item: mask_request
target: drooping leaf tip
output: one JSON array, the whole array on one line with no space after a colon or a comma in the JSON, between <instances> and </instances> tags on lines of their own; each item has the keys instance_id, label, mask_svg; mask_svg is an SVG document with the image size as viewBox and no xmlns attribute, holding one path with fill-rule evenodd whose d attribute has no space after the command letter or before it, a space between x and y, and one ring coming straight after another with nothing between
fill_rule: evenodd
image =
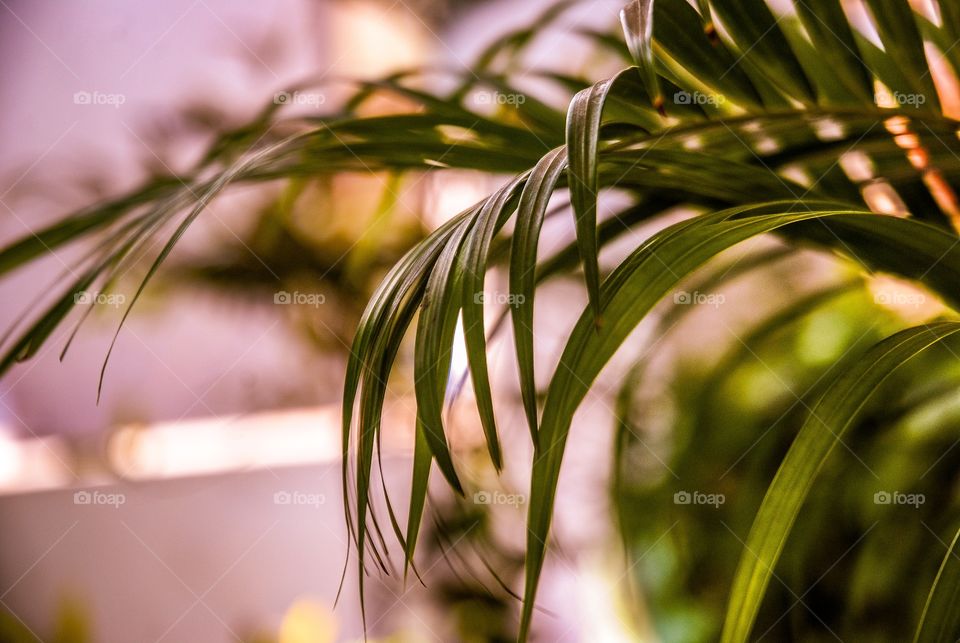
<instances>
[{"instance_id":1,"label":"drooping leaf tip","mask_svg":"<svg viewBox=\"0 0 960 643\"><path fill-rule=\"evenodd\" d=\"M713 21L709 21L704 24L704 33L707 37L711 44L711 45L716 46L720 44L718 33L715 25Z\"/></svg>"},{"instance_id":2,"label":"drooping leaf tip","mask_svg":"<svg viewBox=\"0 0 960 643\"><path fill-rule=\"evenodd\" d=\"M663 96L658 94L659 95L655 96L652 102L653 106L658 113L662 117L666 117L667 115L665 107L665 102Z\"/></svg>"}]
</instances>

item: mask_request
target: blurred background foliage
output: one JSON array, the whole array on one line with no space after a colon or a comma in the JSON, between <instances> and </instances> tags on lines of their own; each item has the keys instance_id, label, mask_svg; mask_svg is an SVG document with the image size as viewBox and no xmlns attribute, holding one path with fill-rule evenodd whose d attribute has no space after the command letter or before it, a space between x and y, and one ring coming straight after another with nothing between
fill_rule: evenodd
<instances>
[{"instance_id":1,"label":"blurred background foliage","mask_svg":"<svg viewBox=\"0 0 960 643\"><path fill-rule=\"evenodd\" d=\"M776 248L756 254L759 264L745 274L723 265L708 276L710 292L733 293L720 305L690 314L728 325L726 308L750 308L752 318L736 330L739 339L718 345L689 330L695 319L676 321L674 311L665 312L660 326L683 350L664 370L653 355L645 355L633 366L618 396L618 433L611 501L616 509L635 599L646 605L660 638L673 641L710 641L719 638L731 581L745 538L770 481L816 399L831 385L831 376L879 340L906 326L910 318L937 313L919 292L898 310L881 304L856 269L842 264L820 287L809 288L811 279L796 270L810 259ZM836 635L845 640L902 640L910 638L945 549L929 545L957 524L955 431L957 418L958 341L952 340L916 359L885 383L818 480L789 541L772 586L756 625L756 637L765 640L831 640ZM920 506L877 504L878 497L893 491L924 496ZM723 496L719 504L679 504L677 495L696 491ZM772 302L778 289L785 301Z\"/></svg>"}]
</instances>

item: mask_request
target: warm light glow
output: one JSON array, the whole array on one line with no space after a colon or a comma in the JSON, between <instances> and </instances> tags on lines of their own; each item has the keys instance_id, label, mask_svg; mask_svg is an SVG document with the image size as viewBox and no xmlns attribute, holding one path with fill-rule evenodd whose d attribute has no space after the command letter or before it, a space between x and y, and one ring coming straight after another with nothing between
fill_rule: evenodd
<instances>
[{"instance_id":1,"label":"warm light glow","mask_svg":"<svg viewBox=\"0 0 960 643\"><path fill-rule=\"evenodd\" d=\"M907 152L907 157L913 167L920 170L925 169L929 164L929 157L925 149L919 148L912 149Z\"/></svg>"},{"instance_id":2,"label":"warm light glow","mask_svg":"<svg viewBox=\"0 0 960 643\"><path fill-rule=\"evenodd\" d=\"M884 84L878 80L874 80L875 95L875 99L878 106L882 108L897 108L899 106L891 90Z\"/></svg>"},{"instance_id":3,"label":"warm light glow","mask_svg":"<svg viewBox=\"0 0 960 643\"><path fill-rule=\"evenodd\" d=\"M929 169L923 173L923 181L929 190L934 199L943 212L948 215L955 230L960 230L960 206L955 192L949 183L937 169Z\"/></svg>"},{"instance_id":4,"label":"warm light glow","mask_svg":"<svg viewBox=\"0 0 960 643\"><path fill-rule=\"evenodd\" d=\"M108 447L109 462L119 475L134 478L146 478L209 474L225 471L281 465L293 465L336 460L340 455L338 410L332 405L321 409L299 410L264 413L247 416L227 416L158 424L149 426L128 426L120 428L111 436Z\"/></svg>"},{"instance_id":5,"label":"warm light glow","mask_svg":"<svg viewBox=\"0 0 960 643\"><path fill-rule=\"evenodd\" d=\"M378 2L364 1L332 3L333 23L330 32L333 36L337 73L345 77L369 78L383 76L398 70L411 68L424 63L428 50L424 24L413 15L402 2L387 8Z\"/></svg>"},{"instance_id":6,"label":"warm light glow","mask_svg":"<svg viewBox=\"0 0 960 643\"><path fill-rule=\"evenodd\" d=\"M842 154L839 160L840 167L842 168L850 180L856 183L860 183L872 179L874 175L874 167L872 162L866 154L860 151L850 151Z\"/></svg>"},{"instance_id":7,"label":"warm light glow","mask_svg":"<svg viewBox=\"0 0 960 643\"><path fill-rule=\"evenodd\" d=\"M754 142L754 146L757 151L762 154L772 154L781 149L780 144L774 139L765 136L757 138Z\"/></svg>"},{"instance_id":8,"label":"warm light glow","mask_svg":"<svg viewBox=\"0 0 960 643\"><path fill-rule=\"evenodd\" d=\"M909 130L909 124L910 122L908 118L904 116L895 116L884 121L884 125L889 132L895 135L906 134Z\"/></svg>"},{"instance_id":9,"label":"warm light glow","mask_svg":"<svg viewBox=\"0 0 960 643\"><path fill-rule=\"evenodd\" d=\"M62 440L57 437L44 437L24 439L17 439L11 430L0 426L0 493L19 492L53 488L71 483L75 477L69 463L69 456Z\"/></svg>"},{"instance_id":10,"label":"warm light glow","mask_svg":"<svg viewBox=\"0 0 960 643\"><path fill-rule=\"evenodd\" d=\"M924 49L943 112L946 116L956 119L960 116L960 83L952 65L941 51L930 43L925 41Z\"/></svg>"},{"instance_id":11,"label":"warm light glow","mask_svg":"<svg viewBox=\"0 0 960 643\"><path fill-rule=\"evenodd\" d=\"M905 204L899 195L891 185L885 181L877 181L866 185L862 189L863 196L865 201L871 210L879 213L897 216L907 216L909 212Z\"/></svg>"},{"instance_id":12,"label":"warm light glow","mask_svg":"<svg viewBox=\"0 0 960 643\"><path fill-rule=\"evenodd\" d=\"M495 188L486 178L472 172L456 171L448 171L431 176L424 209L425 222L431 229L435 229L467 208L477 203L488 195L491 190Z\"/></svg>"},{"instance_id":13,"label":"warm light glow","mask_svg":"<svg viewBox=\"0 0 960 643\"><path fill-rule=\"evenodd\" d=\"M448 380L448 386L453 385L463 377L468 372L469 364L466 344L463 329L463 320L461 315L457 321L453 344L451 351L451 357L450 370Z\"/></svg>"},{"instance_id":14,"label":"warm light glow","mask_svg":"<svg viewBox=\"0 0 960 643\"><path fill-rule=\"evenodd\" d=\"M929 153L922 145L919 137L914 133L910 132L909 119L902 117L896 117L885 120L885 128L894 135L894 141L898 146L906 151L906 157L915 169L922 171L922 179L938 206L949 218L955 230L960 231L960 205L953 189L937 168L931 167ZM877 197L882 205L886 205L883 195Z\"/></svg>"},{"instance_id":15,"label":"warm light glow","mask_svg":"<svg viewBox=\"0 0 960 643\"><path fill-rule=\"evenodd\" d=\"M618 588L621 582L625 582L622 574L611 569L599 559L594 565L587 565L577 575L577 586L580 591L583 621L582 632L589 633L589 640L604 643L624 643L637 640L637 634L626 627L629 613L624 611L619 600Z\"/></svg>"},{"instance_id":16,"label":"warm light glow","mask_svg":"<svg viewBox=\"0 0 960 643\"><path fill-rule=\"evenodd\" d=\"M331 643L336 640L337 624L334 615L324 604L317 600L301 599L292 605L283 618L277 643Z\"/></svg>"},{"instance_id":17,"label":"warm light glow","mask_svg":"<svg viewBox=\"0 0 960 643\"><path fill-rule=\"evenodd\" d=\"M815 120L812 124L819 139L823 141L841 140L844 136L844 126L839 122L831 118L823 118Z\"/></svg>"},{"instance_id":18,"label":"warm light glow","mask_svg":"<svg viewBox=\"0 0 960 643\"><path fill-rule=\"evenodd\" d=\"M895 143L900 147L904 149L911 149L916 148L921 144L916 134L908 133L895 135L894 139Z\"/></svg>"},{"instance_id":19,"label":"warm light glow","mask_svg":"<svg viewBox=\"0 0 960 643\"><path fill-rule=\"evenodd\" d=\"M945 312L945 308L940 299L915 283L888 275L877 275L869 280L868 287L876 304L893 311L905 320L911 323L919 323L932 319Z\"/></svg>"},{"instance_id":20,"label":"warm light glow","mask_svg":"<svg viewBox=\"0 0 960 643\"><path fill-rule=\"evenodd\" d=\"M7 435L6 431L0 428L0 484L5 485L11 481L16 479L19 473L21 464L20 463L19 450L17 447L16 442Z\"/></svg>"},{"instance_id":21,"label":"warm light glow","mask_svg":"<svg viewBox=\"0 0 960 643\"><path fill-rule=\"evenodd\" d=\"M691 150L695 151L703 148L703 141L701 136L697 135L692 135L684 138L682 143L685 149Z\"/></svg>"},{"instance_id":22,"label":"warm light glow","mask_svg":"<svg viewBox=\"0 0 960 643\"><path fill-rule=\"evenodd\" d=\"M931 0L909 0L911 7L914 11L939 27L942 24L937 7L935 7Z\"/></svg>"},{"instance_id":23,"label":"warm light glow","mask_svg":"<svg viewBox=\"0 0 960 643\"><path fill-rule=\"evenodd\" d=\"M810 186L813 182L810 174L805 167L799 164L791 164L781 168L781 173L784 177L789 179L800 185L806 186Z\"/></svg>"}]
</instances>

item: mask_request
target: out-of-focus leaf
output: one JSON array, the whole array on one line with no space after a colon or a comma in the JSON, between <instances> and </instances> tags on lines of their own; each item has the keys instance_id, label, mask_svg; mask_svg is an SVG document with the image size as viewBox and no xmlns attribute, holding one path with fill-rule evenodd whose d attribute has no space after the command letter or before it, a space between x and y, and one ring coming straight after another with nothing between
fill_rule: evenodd
<instances>
[{"instance_id":1,"label":"out-of-focus leaf","mask_svg":"<svg viewBox=\"0 0 960 643\"><path fill-rule=\"evenodd\" d=\"M955 641L960 635L960 560L957 547L960 532L957 532L949 546L928 596L915 638L915 643L940 643L946 641Z\"/></svg>"},{"instance_id":2,"label":"out-of-focus leaf","mask_svg":"<svg viewBox=\"0 0 960 643\"><path fill-rule=\"evenodd\" d=\"M959 331L960 323L944 322L905 330L894 335L875 346L854 367L840 374L826 394L813 409L770 485L747 539L733 586L723 636L725 642L746 641L766 590L794 522L818 472L827 458L862 411L871 396L896 368L930 346Z\"/></svg>"},{"instance_id":3,"label":"out-of-focus leaf","mask_svg":"<svg viewBox=\"0 0 960 643\"><path fill-rule=\"evenodd\" d=\"M564 366L555 373L548 388L540 430L540 449L535 457L528 516L527 567L524 608L521 631L524 637L527 633L546 548L562 459L573 415L602 368L653 305L685 275L722 250L755 235L785 227L798 226L801 234L815 235L819 241L856 254L855 258L873 266L891 270L908 269L914 275L924 273L924 278L945 287L960 275L960 250L955 250L952 235L926 225L906 220L849 213L839 210L810 210L798 214L778 213L762 214L763 206L731 209L672 226L636 249L605 282L601 298L601 311L610 322L592 330L592 311L583 312L560 357ZM938 246L943 258L930 255ZM869 228L869 239L862 233ZM829 234L818 234L821 228Z\"/></svg>"},{"instance_id":4,"label":"out-of-focus leaf","mask_svg":"<svg viewBox=\"0 0 960 643\"><path fill-rule=\"evenodd\" d=\"M720 21L739 50L742 62L748 63L759 69L767 80L790 97L801 102L810 103L814 102L814 94L805 74L778 25L778 21L764 2L753 0L709 0L714 14Z\"/></svg>"}]
</instances>

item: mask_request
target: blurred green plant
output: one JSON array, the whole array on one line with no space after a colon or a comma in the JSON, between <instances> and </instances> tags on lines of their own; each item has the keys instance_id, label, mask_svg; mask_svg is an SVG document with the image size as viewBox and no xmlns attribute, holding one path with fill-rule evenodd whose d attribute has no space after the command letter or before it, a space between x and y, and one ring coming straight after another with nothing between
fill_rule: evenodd
<instances>
[{"instance_id":1,"label":"blurred green plant","mask_svg":"<svg viewBox=\"0 0 960 643\"><path fill-rule=\"evenodd\" d=\"M0 611L0 643L36 643L40 641L48 641L52 643L88 643L92 640L90 623L84 604L74 599L65 599L60 602L53 624L53 629L42 638L25 624L20 618L11 612Z\"/></svg>"},{"instance_id":2,"label":"blurred green plant","mask_svg":"<svg viewBox=\"0 0 960 643\"><path fill-rule=\"evenodd\" d=\"M159 177L129 195L77 213L0 251L1 274L85 237L94 240L65 289L9 341L0 369L34 356L72 310L76 292L109 286L166 229L165 245L146 270L130 306L205 206L233 183L312 180L341 173L440 172L451 167L510 177L497 192L449 220L401 258L371 297L353 341L343 396L344 496L362 587L369 565L388 571L381 521L369 504L381 413L393 365L415 318L414 363L417 421L410 507L405 526L388 503L390 526L412 567L433 465L455 492L465 493L442 417L457 323L462 323L472 382L491 464L499 470L503 460L486 360L485 275L495 265L507 266L512 324L522 400L534 452L527 524L524 594L519 639L529 636L565 447L575 413L600 373L644 318L680 321L707 290L679 291L688 277L749 240L775 236L784 254L803 247L831 257L841 278L802 296L768 280L749 301L771 304L715 363L675 364L673 416L660 458L674 474L654 483L626 476L623 464L647 430L631 421L632 389L621 394L615 500L628 545L653 548L637 567L662 636L668 639L744 641L752 635L817 640L843 633L858 638L953 640L960 636L957 582L953 439L957 288L960 271L957 131L960 10L948 0L929 3L934 13L917 13L906 0L866 0L854 24L838 0L797 0L776 12L762 0L637 0L621 13L625 42L608 33L581 30L597 51L634 65L605 80L547 69L523 69L523 50L571 4L559 3L533 25L499 38L467 72L449 72L458 86L444 94L423 90L424 70L361 84L342 110L321 119L290 116L271 104L252 123L221 135L190 173ZM549 378L534 372L534 308L537 285L548 279L581 270L587 302ZM555 195L567 191L575 241L542 259L538 240ZM625 255L601 263L598 254L638 226L652 224L659 230ZM572 95L566 114L516 83L522 77L547 82ZM854 280L876 272L892 273L928 289L869 291ZM883 312L885 304L925 302L928 297L946 305L916 320ZM734 272L773 276L775 258L749 252ZM397 114L364 113L372 98L397 95L413 107ZM599 218L598 194L605 190L630 197L629 206ZM642 361L627 380L637 388L645 381ZM854 454L861 463L844 467L834 452ZM683 506L667 538L654 538ZM679 313L656 308L672 295ZM931 549L927 531L944 546Z\"/></svg>"}]
</instances>

